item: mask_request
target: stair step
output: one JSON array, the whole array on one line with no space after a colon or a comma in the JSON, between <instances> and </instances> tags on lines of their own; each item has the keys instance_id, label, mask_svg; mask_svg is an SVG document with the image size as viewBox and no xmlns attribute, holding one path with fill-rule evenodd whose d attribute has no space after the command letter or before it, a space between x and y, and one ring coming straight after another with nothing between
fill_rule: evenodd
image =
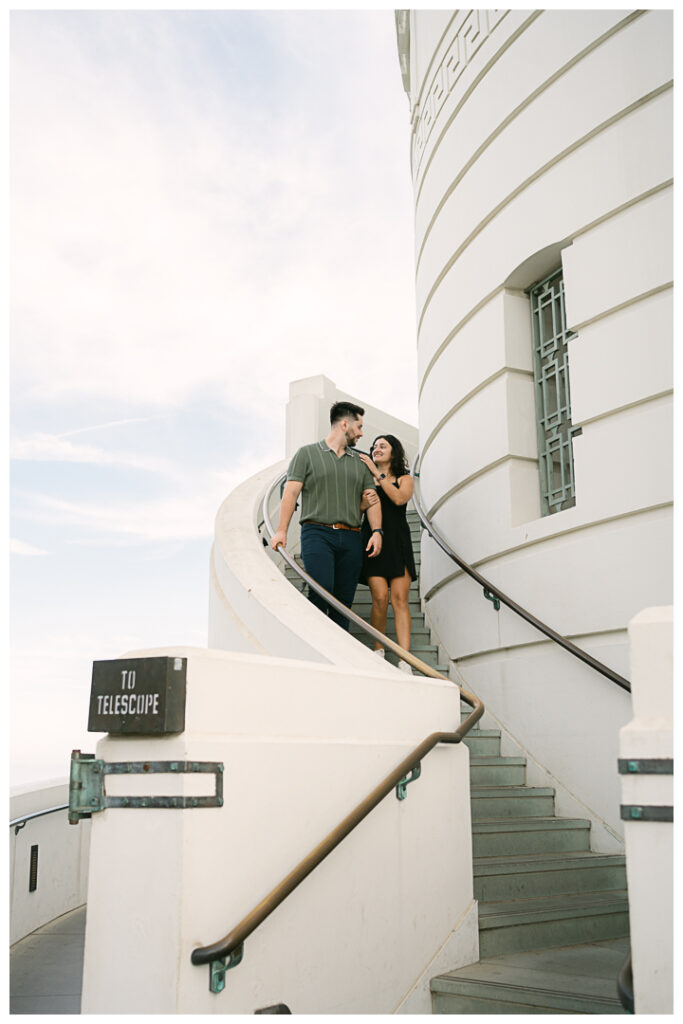
<instances>
[{"instance_id":1,"label":"stair step","mask_svg":"<svg viewBox=\"0 0 683 1024\"><path fill-rule=\"evenodd\" d=\"M427 626L418 618L411 617L411 639L419 637L423 642L431 643L431 634ZM394 624L393 618L387 621L387 626L386 635L394 641L396 638L396 630ZM355 623L351 623L351 634L354 636L368 636L364 629ZM364 620L364 622L369 622L369 620Z\"/></svg>"},{"instance_id":2,"label":"stair step","mask_svg":"<svg viewBox=\"0 0 683 1024\"><path fill-rule=\"evenodd\" d=\"M590 822L583 819L547 817L541 818L482 820L472 821L473 856L477 858L484 857L496 857L529 854L570 853L589 849Z\"/></svg>"},{"instance_id":3,"label":"stair step","mask_svg":"<svg viewBox=\"0 0 683 1024\"><path fill-rule=\"evenodd\" d=\"M475 899L486 901L496 901L625 889L626 885L625 858L623 854L601 854L588 851L578 851L565 854L508 855L475 859L473 866Z\"/></svg>"},{"instance_id":4,"label":"stair step","mask_svg":"<svg viewBox=\"0 0 683 1024\"><path fill-rule=\"evenodd\" d=\"M434 1013L553 1013L625 1014L616 994L616 977L627 953L628 943L624 938L529 952L518 952L484 959L478 963L433 978L431 984Z\"/></svg>"},{"instance_id":5,"label":"stair step","mask_svg":"<svg viewBox=\"0 0 683 1024\"><path fill-rule=\"evenodd\" d=\"M606 892L571 894L548 897L479 903L479 932L480 958L502 955L509 952L535 950L556 946L564 946L623 937L628 934L628 898L625 890L611 890Z\"/></svg>"},{"instance_id":6,"label":"stair step","mask_svg":"<svg viewBox=\"0 0 683 1024\"><path fill-rule=\"evenodd\" d=\"M522 757L478 756L472 756L470 760L470 778L472 786L504 785L519 786L524 785L526 772L526 759Z\"/></svg>"},{"instance_id":7,"label":"stair step","mask_svg":"<svg viewBox=\"0 0 683 1024\"><path fill-rule=\"evenodd\" d=\"M553 817L555 789L547 787L471 786L472 819L476 820L521 817ZM474 738L477 730L473 730L469 735Z\"/></svg>"},{"instance_id":8,"label":"stair step","mask_svg":"<svg viewBox=\"0 0 683 1024\"><path fill-rule=\"evenodd\" d=\"M500 756L500 743L501 735L499 730L490 730L480 729L473 733L471 732L466 735L463 741L468 747L473 756L487 756L496 757Z\"/></svg>"}]
</instances>

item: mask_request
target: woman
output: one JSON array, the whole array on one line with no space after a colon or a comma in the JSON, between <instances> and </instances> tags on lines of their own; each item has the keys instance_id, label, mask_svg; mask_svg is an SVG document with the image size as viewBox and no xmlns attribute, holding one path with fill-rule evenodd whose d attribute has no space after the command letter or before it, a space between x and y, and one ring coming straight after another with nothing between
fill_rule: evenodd
<instances>
[{"instance_id":1,"label":"woman","mask_svg":"<svg viewBox=\"0 0 683 1024\"><path fill-rule=\"evenodd\" d=\"M369 457L359 452L359 456L373 474L379 495L382 509L383 544L380 554L371 559L365 554L360 581L368 585L372 596L371 624L385 634L389 599L393 607L398 644L406 650L410 648L411 620L409 606L409 591L412 580L417 579L409 527L406 518L406 507L413 494L413 480L408 471L406 457L402 444L393 434L379 435L372 444ZM367 545L370 529L366 516L362 527L363 547ZM412 673L411 665L402 660L398 667L408 673ZM381 657L385 653L379 641L375 641L375 650Z\"/></svg>"}]
</instances>

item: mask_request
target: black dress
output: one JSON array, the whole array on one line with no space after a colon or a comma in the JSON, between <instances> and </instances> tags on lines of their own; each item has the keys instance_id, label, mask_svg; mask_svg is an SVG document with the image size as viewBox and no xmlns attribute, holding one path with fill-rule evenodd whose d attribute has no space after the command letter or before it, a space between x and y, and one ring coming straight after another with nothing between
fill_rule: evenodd
<instances>
[{"instance_id":1,"label":"black dress","mask_svg":"<svg viewBox=\"0 0 683 1024\"><path fill-rule=\"evenodd\" d=\"M406 516L407 505L397 505L386 495L382 487L378 489L382 512L383 543L380 554L371 559L365 551L372 530L365 514L362 525L361 532L363 551L363 564L359 583L367 584L367 576L381 576L389 580L403 576L407 567L411 580L417 579L410 530ZM399 483L395 482L392 486L398 489Z\"/></svg>"}]
</instances>

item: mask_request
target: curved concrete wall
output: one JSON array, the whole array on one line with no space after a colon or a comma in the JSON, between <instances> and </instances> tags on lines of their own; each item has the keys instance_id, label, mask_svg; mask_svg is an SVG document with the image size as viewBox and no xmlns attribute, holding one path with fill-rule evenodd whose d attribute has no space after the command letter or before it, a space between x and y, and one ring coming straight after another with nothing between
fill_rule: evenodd
<instances>
[{"instance_id":1,"label":"curved concrete wall","mask_svg":"<svg viewBox=\"0 0 683 1024\"><path fill-rule=\"evenodd\" d=\"M16 832L14 826L10 831L10 945L54 919L82 905L86 899L87 877L90 831L90 820L81 821L77 827L68 825L67 811L63 810L32 819ZM16 787L12 790L10 798L10 820L68 803L68 779ZM34 845L38 847L37 886L32 892L29 888L31 849Z\"/></svg>"},{"instance_id":2,"label":"curved concrete wall","mask_svg":"<svg viewBox=\"0 0 683 1024\"><path fill-rule=\"evenodd\" d=\"M672 13L665 11L467 11L409 12L409 70L416 228L416 272L422 492L435 522L457 551L521 604L624 675L628 675L627 623L641 608L672 601ZM423 545L422 590L433 627L471 685L512 736L553 777L572 795L606 826L606 835L619 834L618 732L631 716L629 696L558 650L504 608L497 614L476 587L428 540ZM578 334L569 344L573 424L584 429L574 442L576 507L541 517L529 300L524 290L562 266L569 328Z\"/></svg>"}]
</instances>

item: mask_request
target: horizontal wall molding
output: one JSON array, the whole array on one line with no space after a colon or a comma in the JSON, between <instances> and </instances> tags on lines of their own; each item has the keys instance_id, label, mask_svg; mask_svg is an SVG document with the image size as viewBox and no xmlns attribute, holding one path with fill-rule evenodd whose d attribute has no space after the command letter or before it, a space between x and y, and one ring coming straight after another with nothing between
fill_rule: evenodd
<instances>
[{"instance_id":1,"label":"horizontal wall molding","mask_svg":"<svg viewBox=\"0 0 683 1024\"><path fill-rule=\"evenodd\" d=\"M534 375L532 370L525 370L505 365L492 374L464 396L446 413L432 431L422 447L420 462L424 464L424 456L435 439L448 421L461 409L481 392L505 375L512 374L526 378L533 381Z\"/></svg>"},{"instance_id":2,"label":"horizontal wall molding","mask_svg":"<svg viewBox=\"0 0 683 1024\"><path fill-rule=\"evenodd\" d=\"M673 500L590 521L549 533L491 554L469 564L479 571L485 566L501 561L509 556L558 539L585 531L610 525L617 522L638 518L645 515L673 508ZM467 575L463 569L458 569L444 577L438 583L434 584L424 596L424 600L428 602L448 585L459 578ZM472 585L477 586L474 580Z\"/></svg>"},{"instance_id":3,"label":"horizontal wall molding","mask_svg":"<svg viewBox=\"0 0 683 1024\"><path fill-rule=\"evenodd\" d=\"M598 422L607 420L614 416L630 410L656 402L664 398L673 397L673 387L657 393L621 406L613 408L595 416L580 420L575 421L573 425L584 427Z\"/></svg>"},{"instance_id":4,"label":"horizontal wall molding","mask_svg":"<svg viewBox=\"0 0 683 1024\"><path fill-rule=\"evenodd\" d=\"M472 319L490 302L507 289L503 285L499 285L479 301L455 326L449 333L431 358L424 372L419 388L418 397L421 397L427 378L431 372L435 363L442 354L453 339L468 322Z\"/></svg>"},{"instance_id":5,"label":"horizontal wall molding","mask_svg":"<svg viewBox=\"0 0 683 1024\"><path fill-rule=\"evenodd\" d=\"M417 166L414 170L414 177L420 179L416 193L415 206L419 204L423 187L432 161L445 135L462 108L491 69L506 52L520 37L544 12L539 10L531 13L529 17L523 22L489 59L460 98L441 130L435 138L435 142L423 167L419 158L417 162ZM433 86L434 76L429 80L429 89ZM413 147L411 143L411 168L413 157ZM426 146L421 156L426 152Z\"/></svg>"},{"instance_id":6,"label":"horizontal wall molding","mask_svg":"<svg viewBox=\"0 0 683 1024\"><path fill-rule=\"evenodd\" d=\"M458 667L466 664L471 666L479 661L493 660L503 655L507 660L516 656L521 657L530 652L539 652L542 648L550 649L558 646L550 638L542 637L537 640L522 641L517 644L491 648L460 656L456 660ZM615 643L624 643L628 637L627 629L612 628L601 630L571 634L567 634L566 638L576 645L584 649L591 640L606 640L612 638Z\"/></svg>"},{"instance_id":7,"label":"horizontal wall molding","mask_svg":"<svg viewBox=\"0 0 683 1024\"><path fill-rule=\"evenodd\" d=\"M427 518L432 519L434 515L450 498L476 480L487 475L491 471L509 462L526 462L531 463L536 466L538 465L538 459L527 456L522 456L507 454L485 465L459 482L442 496L430 509L427 514Z\"/></svg>"},{"instance_id":8,"label":"horizontal wall molding","mask_svg":"<svg viewBox=\"0 0 683 1024\"><path fill-rule=\"evenodd\" d=\"M630 298L576 325L571 325L569 329L574 332L579 333L585 328L601 321L621 311L659 294L668 291L673 290L673 281L669 281ZM662 187L652 191L647 195L653 195L670 187L671 182L667 182Z\"/></svg>"},{"instance_id":9,"label":"horizontal wall molding","mask_svg":"<svg viewBox=\"0 0 683 1024\"><path fill-rule=\"evenodd\" d=\"M428 308L445 277L465 251L489 224L509 205L533 184L568 157L604 132L653 100L671 90L674 84L670 81L630 104L602 122L558 153L517 186L492 209L469 234L457 248L436 277L423 303L419 316L417 330L419 335Z\"/></svg>"},{"instance_id":10,"label":"horizontal wall molding","mask_svg":"<svg viewBox=\"0 0 683 1024\"><path fill-rule=\"evenodd\" d=\"M433 370L436 363L448 346L467 323L501 292L508 291L519 294L519 289L506 289L504 285L498 285L478 302L454 327L443 340L431 358L425 369L419 388L418 397L421 396L428 377ZM653 188L649 189L607 212L603 216L580 227L572 234L570 244L582 235L651 197L672 188L673 183L672 179L668 179ZM668 282L638 295L577 325L571 324L571 330L578 333L581 329L617 313L631 305L636 304L664 291L672 289L672 282Z\"/></svg>"},{"instance_id":11,"label":"horizontal wall molding","mask_svg":"<svg viewBox=\"0 0 683 1024\"><path fill-rule=\"evenodd\" d=\"M425 232L415 265L419 268L424 246L442 207L462 179L496 138L540 96L574 67L606 42L643 15L643 10L633 12L591 43L555 72L523 100L491 133L477 149L448 187L434 212ZM463 97L439 135L422 172L422 178L417 192L416 205L419 203L428 169L448 129L473 90L474 84ZM477 79L476 84L488 73L497 60L541 14L548 12L536 11L515 33L489 62Z\"/></svg>"}]
</instances>

